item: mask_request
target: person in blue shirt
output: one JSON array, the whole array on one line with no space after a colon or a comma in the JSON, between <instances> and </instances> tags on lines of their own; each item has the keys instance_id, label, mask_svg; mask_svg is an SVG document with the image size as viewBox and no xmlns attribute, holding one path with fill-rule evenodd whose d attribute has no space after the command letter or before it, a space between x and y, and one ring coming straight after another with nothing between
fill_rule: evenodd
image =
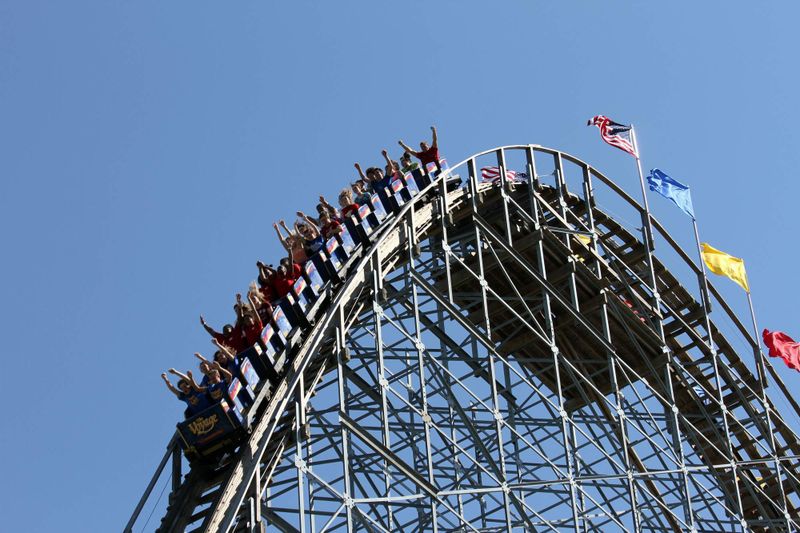
<instances>
[{"instance_id":1,"label":"person in blue shirt","mask_svg":"<svg viewBox=\"0 0 800 533\"><path fill-rule=\"evenodd\" d=\"M354 197L355 203L359 206L369 204L371 200L371 197L367 189L368 186L364 180L359 179L351 185Z\"/></svg>"},{"instance_id":2,"label":"person in blue shirt","mask_svg":"<svg viewBox=\"0 0 800 533\"><path fill-rule=\"evenodd\" d=\"M213 368L209 375L209 383L203 392L206 392L209 401L216 403L222 400L227 391L228 385L232 379L232 375L215 360L212 364Z\"/></svg>"},{"instance_id":3,"label":"person in blue shirt","mask_svg":"<svg viewBox=\"0 0 800 533\"><path fill-rule=\"evenodd\" d=\"M199 368L203 376L200 383L200 387L204 387L208 385L208 375L213 369L210 361L205 358L201 353L195 352L194 354L200 361Z\"/></svg>"},{"instance_id":4,"label":"person in blue shirt","mask_svg":"<svg viewBox=\"0 0 800 533\"><path fill-rule=\"evenodd\" d=\"M236 354L235 354L223 344L212 341L219 349L214 353L214 360L212 363L211 361L212 369L217 368L213 365L219 365L222 369L226 370L229 374L238 379L242 379L240 367L240 361Z\"/></svg>"},{"instance_id":5,"label":"person in blue shirt","mask_svg":"<svg viewBox=\"0 0 800 533\"><path fill-rule=\"evenodd\" d=\"M311 218L306 215L300 210L296 213L300 220L295 223L295 230L302 236L304 244L304 249L308 257L312 256L324 247L324 241L318 226L314 222Z\"/></svg>"},{"instance_id":6,"label":"person in blue shirt","mask_svg":"<svg viewBox=\"0 0 800 533\"><path fill-rule=\"evenodd\" d=\"M225 380L229 385L232 378L237 378L242 384L247 384L247 381L244 377L241 371L241 359L234 354L223 345L218 345L219 349L215 354L213 365L217 365L221 369L227 372L230 377L226 378ZM249 407L252 403L247 396L239 397L242 403L245 408Z\"/></svg>"},{"instance_id":7,"label":"person in blue shirt","mask_svg":"<svg viewBox=\"0 0 800 533\"><path fill-rule=\"evenodd\" d=\"M195 382L191 370L185 375L172 368L168 371L179 377L176 388L169 380L166 373L162 373L161 376L169 390L175 394L178 399L186 403L187 407L184 414L188 418L200 412L209 406L207 398L205 394L205 387L200 386Z\"/></svg>"},{"instance_id":8,"label":"person in blue shirt","mask_svg":"<svg viewBox=\"0 0 800 533\"><path fill-rule=\"evenodd\" d=\"M385 148L382 152L386 165L386 173L378 167L372 167L368 168L365 174L371 186L373 192L379 196L385 206L389 196L389 188L392 181L397 177L402 177L399 171L399 165L389 157L388 152Z\"/></svg>"},{"instance_id":9,"label":"person in blue shirt","mask_svg":"<svg viewBox=\"0 0 800 533\"><path fill-rule=\"evenodd\" d=\"M360 178L366 183L373 193L380 195L385 194L385 190L389 185L392 176L385 176L383 171L378 167L369 167L365 173L357 162L355 166L359 173ZM388 157L388 153L384 149L383 153L388 165L390 160Z\"/></svg>"}]
</instances>

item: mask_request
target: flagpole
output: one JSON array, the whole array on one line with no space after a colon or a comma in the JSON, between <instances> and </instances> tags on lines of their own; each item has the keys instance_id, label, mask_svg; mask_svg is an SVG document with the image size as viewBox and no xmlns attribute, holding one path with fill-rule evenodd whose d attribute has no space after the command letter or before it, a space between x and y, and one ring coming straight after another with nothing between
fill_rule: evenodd
<instances>
[{"instance_id":1,"label":"flagpole","mask_svg":"<svg viewBox=\"0 0 800 533\"><path fill-rule=\"evenodd\" d=\"M716 400L724 413L726 412L722 381L720 375L718 354L714 344L710 314L711 310L711 301L705 263L703 256L697 221L692 211L692 222L702 279L700 283L701 297L701 305L705 315L705 325L708 337L708 346L712 357L717 396ZM722 419L729 457L733 457L733 450L730 437L731 434L727 416L723 415ZM734 482L736 489L736 502L739 512L743 512L739 484L739 478L734 467L732 471L734 476ZM762 386L761 391L763 396L764 390Z\"/></svg>"},{"instance_id":2,"label":"flagpole","mask_svg":"<svg viewBox=\"0 0 800 533\"><path fill-rule=\"evenodd\" d=\"M766 378L764 364L764 357L759 340L760 336L753 305L751 293L750 291L746 291L749 308L751 316L754 333L754 337L755 345L754 354L757 363L756 365L759 376L759 380L763 391L768 387Z\"/></svg>"},{"instance_id":3,"label":"flagpole","mask_svg":"<svg viewBox=\"0 0 800 533\"><path fill-rule=\"evenodd\" d=\"M711 305L705 262L703 259L701 243L699 236L698 225L695 217L693 215L692 219L692 223L701 272L701 288L703 304L706 317L706 326L708 334L709 348L714 350L710 318Z\"/></svg>"},{"instance_id":4,"label":"flagpole","mask_svg":"<svg viewBox=\"0 0 800 533\"><path fill-rule=\"evenodd\" d=\"M710 316L709 315L711 307L710 295L706 271L696 218L692 217L692 222L697 250L699 258L699 263L702 275L702 282L701 286L703 305L706 315L706 321L708 334L709 348L714 350L711 328ZM756 346L754 350L754 356L759 383L763 392L767 387L766 375L763 360L763 353L759 341L759 330L757 324L752 301L751 293L746 291L753 327Z\"/></svg>"},{"instance_id":5,"label":"flagpole","mask_svg":"<svg viewBox=\"0 0 800 533\"><path fill-rule=\"evenodd\" d=\"M675 402L673 387L672 362L673 358L671 353L668 349L665 335L661 305L654 265L653 254L655 246L653 235L649 205L639 152L638 142L634 126L631 123L631 133L642 194L645 220L645 240L647 263L649 268L652 288L653 305L657 320L658 333L665 351L666 359L665 369L668 394L671 401ZM672 429L675 438L679 440L680 428L676 410L673 410L672 421L674 425ZM679 442L674 442L675 451L683 467L685 458ZM684 502L684 509L694 530L694 517L690 506ZM684 489L688 495L689 487L688 476L684 472Z\"/></svg>"},{"instance_id":6,"label":"flagpole","mask_svg":"<svg viewBox=\"0 0 800 533\"><path fill-rule=\"evenodd\" d=\"M645 237L647 249L647 255L653 292L657 301L657 286L654 268L652 259L652 255L655 245L653 240L653 236L649 205L639 152L638 142L634 126L635 125L631 124L631 131L635 156L642 194L645 219ZM655 310L659 311L658 306Z\"/></svg>"},{"instance_id":7,"label":"flagpole","mask_svg":"<svg viewBox=\"0 0 800 533\"><path fill-rule=\"evenodd\" d=\"M772 431L773 425L770 412L772 409L769 402L766 391L768 384L766 376L766 371L765 358L761 347L760 336L750 290L746 290L754 332L754 343L755 341L754 353L757 363L756 365L759 378L760 391L762 403L766 420L767 430L770 443L770 449L775 466L776 475L778 482L779 494L785 501L786 495L781 472L782 468L778 454L778 445L775 438L774 432ZM780 382L776 375L776 382ZM787 396L791 401L791 396L787 394ZM747 284L749 286L749 280Z\"/></svg>"}]
</instances>

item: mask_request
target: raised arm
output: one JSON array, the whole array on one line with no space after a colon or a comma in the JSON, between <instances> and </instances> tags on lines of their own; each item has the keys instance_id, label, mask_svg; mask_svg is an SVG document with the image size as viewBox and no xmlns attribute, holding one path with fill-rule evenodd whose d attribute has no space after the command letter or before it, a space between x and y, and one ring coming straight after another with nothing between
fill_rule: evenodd
<instances>
[{"instance_id":1,"label":"raised arm","mask_svg":"<svg viewBox=\"0 0 800 533\"><path fill-rule=\"evenodd\" d=\"M437 131L435 126L431 126L432 134L432 147L434 148L438 148L438 146Z\"/></svg>"},{"instance_id":2,"label":"raised arm","mask_svg":"<svg viewBox=\"0 0 800 533\"><path fill-rule=\"evenodd\" d=\"M299 211L295 214L303 220L319 235L319 226L309 217L301 211Z\"/></svg>"},{"instance_id":3,"label":"raised arm","mask_svg":"<svg viewBox=\"0 0 800 533\"><path fill-rule=\"evenodd\" d=\"M167 387L175 396L179 396L180 392L169 380L166 373L162 373L161 376L164 382Z\"/></svg>"},{"instance_id":4,"label":"raised arm","mask_svg":"<svg viewBox=\"0 0 800 533\"><path fill-rule=\"evenodd\" d=\"M187 375L180 372L173 368L171 368L167 371L177 376L180 378L188 380L189 379Z\"/></svg>"},{"instance_id":5,"label":"raised arm","mask_svg":"<svg viewBox=\"0 0 800 533\"><path fill-rule=\"evenodd\" d=\"M203 327L207 332L207 333L213 337L220 335L219 334L218 332L217 332L207 324L203 316L201 314L200 317L200 322Z\"/></svg>"},{"instance_id":6,"label":"raised arm","mask_svg":"<svg viewBox=\"0 0 800 533\"><path fill-rule=\"evenodd\" d=\"M230 382L232 378L232 374L227 370L221 366L218 362L214 362L213 367L219 371L221 376L225 382L230 383Z\"/></svg>"},{"instance_id":7,"label":"raised arm","mask_svg":"<svg viewBox=\"0 0 800 533\"><path fill-rule=\"evenodd\" d=\"M241 293L237 293L236 296L236 304L235 309L237 317L237 321L240 321L243 317L243 312L242 297Z\"/></svg>"},{"instance_id":8,"label":"raised arm","mask_svg":"<svg viewBox=\"0 0 800 533\"><path fill-rule=\"evenodd\" d=\"M285 249L289 249L289 246L286 240L282 234L279 227L277 223L273 223L273 226L282 245Z\"/></svg>"},{"instance_id":9,"label":"raised arm","mask_svg":"<svg viewBox=\"0 0 800 533\"><path fill-rule=\"evenodd\" d=\"M209 360L208 360L201 354L195 351L194 356L197 358L202 362L206 362L209 363ZM213 340L216 341L216 339Z\"/></svg>"},{"instance_id":10,"label":"raised arm","mask_svg":"<svg viewBox=\"0 0 800 533\"><path fill-rule=\"evenodd\" d=\"M393 160L389 159L388 152L385 148L381 153L386 161L388 167L390 168L393 175L400 175L400 170Z\"/></svg>"},{"instance_id":11,"label":"raised arm","mask_svg":"<svg viewBox=\"0 0 800 533\"><path fill-rule=\"evenodd\" d=\"M216 339L212 339L212 343L216 345L219 349L221 351L228 355L229 357L234 358L236 354L231 351L231 349L217 341Z\"/></svg>"},{"instance_id":12,"label":"raised arm","mask_svg":"<svg viewBox=\"0 0 800 533\"><path fill-rule=\"evenodd\" d=\"M400 172L400 170L394 162L389 156L389 152L385 150L381 150L381 154L386 161L386 166L390 168L393 174Z\"/></svg>"},{"instance_id":13,"label":"raised arm","mask_svg":"<svg viewBox=\"0 0 800 533\"><path fill-rule=\"evenodd\" d=\"M257 310L259 306L255 299L253 291L254 287L248 293L248 300L253 308L255 311L256 309L256 315L258 315Z\"/></svg>"},{"instance_id":14,"label":"raised arm","mask_svg":"<svg viewBox=\"0 0 800 533\"><path fill-rule=\"evenodd\" d=\"M259 267L259 272L260 276L267 280L269 279L270 275L274 274L274 270L266 265L262 262L258 260L257 265L258 269Z\"/></svg>"},{"instance_id":15,"label":"raised arm","mask_svg":"<svg viewBox=\"0 0 800 533\"><path fill-rule=\"evenodd\" d=\"M262 330L264 326L258 311L260 305L258 305L254 296L252 293L248 293L248 299L253 308L254 312L254 320L259 330Z\"/></svg>"},{"instance_id":16,"label":"raised arm","mask_svg":"<svg viewBox=\"0 0 800 533\"><path fill-rule=\"evenodd\" d=\"M260 315L258 311L260 307L264 306L264 307L268 306L268 302L258 299L262 303L257 302L256 295L252 293L248 293L248 299L252 306L254 310L254 317L255 321L259 328L259 329L263 329L264 325L261 319Z\"/></svg>"},{"instance_id":17,"label":"raised arm","mask_svg":"<svg viewBox=\"0 0 800 533\"><path fill-rule=\"evenodd\" d=\"M191 387L197 392L204 392L208 389L205 387L198 385L194 379L192 372L193 371L187 371L187 379Z\"/></svg>"},{"instance_id":18,"label":"raised arm","mask_svg":"<svg viewBox=\"0 0 800 533\"><path fill-rule=\"evenodd\" d=\"M419 152L416 151L411 148L407 145L401 140L399 140L398 143L404 150L414 156L418 156Z\"/></svg>"},{"instance_id":19,"label":"raised arm","mask_svg":"<svg viewBox=\"0 0 800 533\"><path fill-rule=\"evenodd\" d=\"M250 285L248 292L248 300L254 307L256 311L263 305L264 299L261 294L259 288L254 280Z\"/></svg>"},{"instance_id":20,"label":"raised arm","mask_svg":"<svg viewBox=\"0 0 800 533\"><path fill-rule=\"evenodd\" d=\"M368 181L366 176L363 171L359 163L355 163L354 166L358 172L360 179L365 180L363 181Z\"/></svg>"},{"instance_id":21,"label":"raised arm","mask_svg":"<svg viewBox=\"0 0 800 533\"><path fill-rule=\"evenodd\" d=\"M320 196L319 199L321 204L325 207L329 214L333 217L337 216L338 213L336 208L327 201L324 197L325 196Z\"/></svg>"}]
</instances>

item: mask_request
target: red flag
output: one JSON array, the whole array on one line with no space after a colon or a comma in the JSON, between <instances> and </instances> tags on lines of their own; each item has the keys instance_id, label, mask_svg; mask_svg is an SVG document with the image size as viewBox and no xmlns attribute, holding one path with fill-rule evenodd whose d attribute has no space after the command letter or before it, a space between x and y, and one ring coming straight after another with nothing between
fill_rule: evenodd
<instances>
[{"instance_id":1,"label":"red flag","mask_svg":"<svg viewBox=\"0 0 800 533\"><path fill-rule=\"evenodd\" d=\"M781 357L789 367L796 370L800 370L800 343L795 342L792 338L782 332L777 331L772 332L766 329L762 332L764 344L769 348L769 357Z\"/></svg>"}]
</instances>

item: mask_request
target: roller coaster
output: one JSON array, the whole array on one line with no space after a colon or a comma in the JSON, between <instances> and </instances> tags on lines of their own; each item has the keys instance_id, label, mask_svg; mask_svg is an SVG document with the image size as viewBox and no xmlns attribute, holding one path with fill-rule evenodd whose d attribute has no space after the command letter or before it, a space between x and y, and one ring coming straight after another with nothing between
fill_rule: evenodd
<instances>
[{"instance_id":1,"label":"roller coaster","mask_svg":"<svg viewBox=\"0 0 800 533\"><path fill-rule=\"evenodd\" d=\"M419 192L398 204L337 264L338 276L317 287L313 311L285 331L284 366L278 379L254 392L256 405L239 441L228 453L209 461L188 463L176 433L124 531L292 532L361 531L800 531L800 440L791 425L800 420L800 408L760 350L759 344L694 261L659 222L612 180L574 156L537 145L514 145L479 153L431 178ZM499 180L487 181L480 175L485 166L499 167Z\"/></svg>"}]
</instances>

